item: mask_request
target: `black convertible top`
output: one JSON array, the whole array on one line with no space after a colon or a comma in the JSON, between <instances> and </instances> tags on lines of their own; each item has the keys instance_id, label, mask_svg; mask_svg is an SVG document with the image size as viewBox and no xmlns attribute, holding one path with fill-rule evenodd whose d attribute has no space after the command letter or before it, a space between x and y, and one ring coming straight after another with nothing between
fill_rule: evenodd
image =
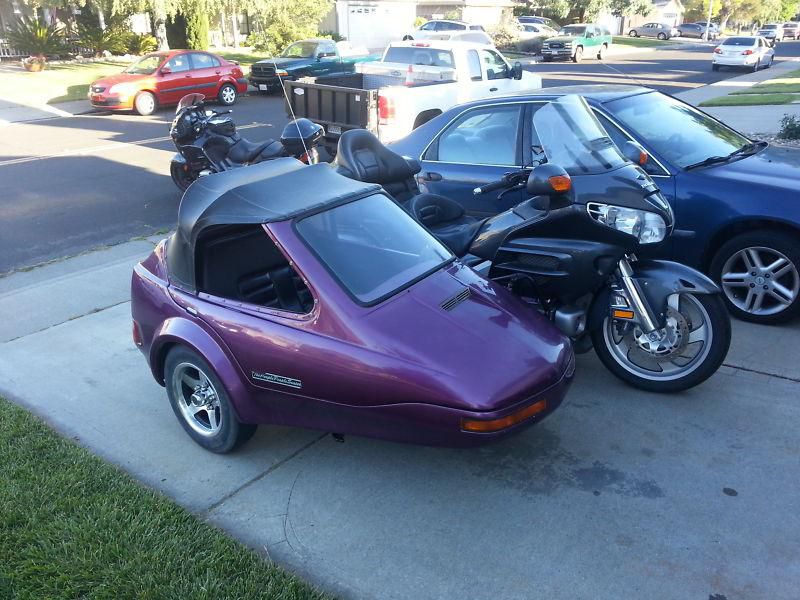
<instances>
[{"instance_id":1,"label":"black convertible top","mask_svg":"<svg viewBox=\"0 0 800 600\"><path fill-rule=\"evenodd\" d=\"M195 291L195 275L194 254L196 243L202 232L212 227L229 225L260 224L288 220L351 200L381 190L380 186L356 181L340 175L328 164L305 165L294 158L282 158L199 178L189 187L182 198L178 213L178 228L168 241L167 258L170 280L188 291Z\"/></svg>"}]
</instances>

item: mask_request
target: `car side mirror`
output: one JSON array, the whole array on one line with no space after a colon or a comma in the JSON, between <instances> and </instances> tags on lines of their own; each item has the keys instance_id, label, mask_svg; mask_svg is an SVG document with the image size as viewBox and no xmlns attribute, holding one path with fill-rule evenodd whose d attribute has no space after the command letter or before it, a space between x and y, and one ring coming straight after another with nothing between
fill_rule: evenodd
<instances>
[{"instance_id":1,"label":"car side mirror","mask_svg":"<svg viewBox=\"0 0 800 600\"><path fill-rule=\"evenodd\" d=\"M515 80L522 80L523 69L521 63L517 61L514 64L511 70L511 77Z\"/></svg>"},{"instance_id":2,"label":"car side mirror","mask_svg":"<svg viewBox=\"0 0 800 600\"><path fill-rule=\"evenodd\" d=\"M160 69L160 74L163 75L167 75L172 73L172 72L171 68L165 66Z\"/></svg>"},{"instance_id":3,"label":"car side mirror","mask_svg":"<svg viewBox=\"0 0 800 600\"><path fill-rule=\"evenodd\" d=\"M646 164L649 158L648 154L640 144L632 141L626 141L621 150L624 156L633 163L643 167Z\"/></svg>"},{"instance_id":4,"label":"car side mirror","mask_svg":"<svg viewBox=\"0 0 800 600\"><path fill-rule=\"evenodd\" d=\"M572 182L568 173L560 166L550 163L546 163L537 166L531 171L526 184L526 191L532 196L539 196L547 199L540 202L547 205L543 208L535 207L541 210L547 210L554 198L559 198L559 205L570 205L572 201L565 196L572 188ZM569 200L565 204L564 200Z\"/></svg>"}]
</instances>

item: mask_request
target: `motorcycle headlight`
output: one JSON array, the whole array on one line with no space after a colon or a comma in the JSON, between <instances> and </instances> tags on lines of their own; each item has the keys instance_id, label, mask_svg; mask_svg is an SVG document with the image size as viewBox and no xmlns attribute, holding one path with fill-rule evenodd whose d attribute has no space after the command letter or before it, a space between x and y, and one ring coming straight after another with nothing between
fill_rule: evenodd
<instances>
[{"instance_id":1,"label":"motorcycle headlight","mask_svg":"<svg viewBox=\"0 0 800 600\"><path fill-rule=\"evenodd\" d=\"M666 224L663 218L658 214L641 210L598 203L589 203L586 208L590 216L597 222L609 227L636 237L640 244L651 244L663 241L666 234Z\"/></svg>"}]
</instances>

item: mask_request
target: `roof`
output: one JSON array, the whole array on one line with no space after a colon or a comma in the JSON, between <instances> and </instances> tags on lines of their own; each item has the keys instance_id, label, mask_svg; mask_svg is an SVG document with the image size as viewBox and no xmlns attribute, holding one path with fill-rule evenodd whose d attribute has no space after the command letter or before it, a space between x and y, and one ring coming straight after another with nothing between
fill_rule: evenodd
<instances>
[{"instance_id":1,"label":"roof","mask_svg":"<svg viewBox=\"0 0 800 600\"><path fill-rule=\"evenodd\" d=\"M380 186L356 181L339 175L329 164L305 165L294 158L282 158L203 177L194 182L183 195L178 212L178 227L169 240L168 259L170 278L190 290L195 290L194 250L198 239L207 228L228 225L259 224L288 220L348 201L381 190Z\"/></svg>"},{"instance_id":2,"label":"roof","mask_svg":"<svg viewBox=\"0 0 800 600\"><path fill-rule=\"evenodd\" d=\"M569 94L576 94L603 103L639 94L653 92L651 88L637 85L617 84L588 84L586 85L575 85L539 88L514 94L515 97L528 97L533 98L543 96L561 96ZM498 101L502 98L506 99L510 96L497 97ZM479 103L485 103L487 99L483 99Z\"/></svg>"}]
</instances>

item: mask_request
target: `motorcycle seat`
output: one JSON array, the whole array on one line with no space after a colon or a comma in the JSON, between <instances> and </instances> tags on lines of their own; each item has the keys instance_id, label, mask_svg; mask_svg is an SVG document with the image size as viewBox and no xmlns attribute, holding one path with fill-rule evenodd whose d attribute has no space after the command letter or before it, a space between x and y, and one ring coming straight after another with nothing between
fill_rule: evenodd
<instances>
[{"instance_id":1,"label":"motorcycle seat","mask_svg":"<svg viewBox=\"0 0 800 600\"><path fill-rule=\"evenodd\" d=\"M248 163L252 162L269 146L276 144L282 148L280 144L271 139L266 140L262 142L251 142L243 138L230 147L228 157L233 161L239 163Z\"/></svg>"},{"instance_id":2,"label":"motorcycle seat","mask_svg":"<svg viewBox=\"0 0 800 600\"><path fill-rule=\"evenodd\" d=\"M472 242L487 219L480 219L467 215L463 207L458 203L448 198L433 194L421 194L409 199L408 210L416 220L422 224L453 252L457 257L462 257L468 254Z\"/></svg>"}]
</instances>

